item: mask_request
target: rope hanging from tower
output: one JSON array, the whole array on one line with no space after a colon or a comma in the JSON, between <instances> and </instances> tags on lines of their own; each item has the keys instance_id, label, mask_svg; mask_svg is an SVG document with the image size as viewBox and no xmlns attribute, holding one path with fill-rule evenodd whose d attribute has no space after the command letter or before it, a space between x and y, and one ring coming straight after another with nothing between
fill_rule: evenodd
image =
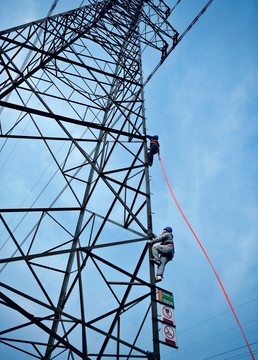
<instances>
[{"instance_id":1,"label":"rope hanging from tower","mask_svg":"<svg viewBox=\"0 0 258 360\"><path fill-rule=\"evenodd\" d=\"M255 360L253 353L247 339L240 323L232 305L227 294L223 285L211 261L201 243L191 226L183 212L176 198L168 180L163 164L161 159L160 152L158 155L160 164L166 181L171 194L180 212L184 219L194 236L202 250L210 265L218 281L227 300L233 314L236 320L244 338L248 348L253 360Z\"/></svg>"}]
</instances>

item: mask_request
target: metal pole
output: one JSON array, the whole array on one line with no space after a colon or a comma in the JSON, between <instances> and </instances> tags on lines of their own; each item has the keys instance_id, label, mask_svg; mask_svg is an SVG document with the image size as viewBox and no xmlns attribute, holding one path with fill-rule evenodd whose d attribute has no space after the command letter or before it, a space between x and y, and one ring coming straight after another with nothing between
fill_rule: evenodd
<instances>
[{"instance_id":1,"label":"metal pole","mask_svg":"<svg viewBox=\"0 0 258 360\"><path fill-rule=\"evenodd\" d=\"M155 283L155 273L154 264L149 261L150 282L153 285L152 290L151 301L152 323L153 347L153 352L154 360L160 360L160 351L158 331L157 312L156 292ZM150 194L150 184L149 169L146 164L145 170L146 192L148 196L146 200L147 202L147 216L148 222L147 226L148 230L148 238L151 239L153 234L152 223L151 205ZM145 108L143 105L143 122L144 134L146 134L146 125ZM144 145L145 155L145 163L147 163L147 141ZM141 97L144 105L144 89L142 86L141 93ZM150 245L149 248L149 260L152 258L152 253ZM142 63L140 63L141 71L142 75ZM142 82L143 82L142 76L141 78Z\"/></svg>"}]
</instances>

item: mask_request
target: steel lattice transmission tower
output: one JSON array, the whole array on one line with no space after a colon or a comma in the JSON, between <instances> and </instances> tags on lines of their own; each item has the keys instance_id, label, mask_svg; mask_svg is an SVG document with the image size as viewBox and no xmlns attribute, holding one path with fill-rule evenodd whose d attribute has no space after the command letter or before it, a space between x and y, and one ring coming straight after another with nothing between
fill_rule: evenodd
<instances>
[{"instance_id":1,"label":"steel lattice transmission tower","mask_svg":"<svg viewBox=\"0 0 258 360\"><path fill-rule=\"evenodd\" d=\"M152 236L152 225L148 168L146 164L146 142L141 134L146 133L144 106L144 80L142 72L142 61L144 54L158 64L176 44L177 33L168 21L170 10L163 1L156 0L90 1L84 7L0 32L0 93L1 121L0 125L2 166L0 223L1 243L1 323L0 336L1 348L17 354L17 358L60 359L133 359L137 358L156 359L160 358L157 317L156 290L153 265L149 263L149 250L146 240Z\"/></svg>"}]
</instances>

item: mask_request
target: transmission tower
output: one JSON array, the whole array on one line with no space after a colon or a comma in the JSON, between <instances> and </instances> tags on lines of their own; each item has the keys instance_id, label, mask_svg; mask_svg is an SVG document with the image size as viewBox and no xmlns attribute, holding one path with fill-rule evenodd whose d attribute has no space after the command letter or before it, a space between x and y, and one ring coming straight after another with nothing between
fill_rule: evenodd
<instances>
[{"instance_id":1,"label":"transmission tower","mask_svg":"<svg viewBox=\"0 0 258 360\"><path fill-rule=\"evenodd\" d=\"M146 132L144 100L144 86L147 81L143 78L142 63L144 56L153 59L155 64L162 63L167 55L176 45L178 33L167 20L171 11L163 0L111 0L95 1L89 0L86 6L0 32L0 95L1 117L0 129L2 162L0 219L1 247L1 290L1 323L0 336L1 348L20 359L36 358L41 359L160 359L160 346L154 266L149 262L150 250L146 240L152 237L152 223L149 178L149 171L146 165L146 141L142 135Z\"/></svg>"}]
</instances>

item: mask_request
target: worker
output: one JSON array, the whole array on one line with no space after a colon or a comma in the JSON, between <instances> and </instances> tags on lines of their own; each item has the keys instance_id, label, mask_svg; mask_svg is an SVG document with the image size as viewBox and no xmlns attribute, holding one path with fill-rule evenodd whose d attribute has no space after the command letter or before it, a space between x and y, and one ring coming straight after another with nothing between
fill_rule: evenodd
<instances>
[{"instance_id":1,"label":"worker","mask_svg":"<svg viewBox=\"0 0 258 360\"><path fill-rule=\"evenodd\" d=\"M156 237L152 240L148 240L148 242L152 247L152 249L153 259L150 261L157 265L158 265L156 277L156 282L162 281L165 266L168 262L172 260L175 252L174 244L173 239L172 228L170 227L165 227L163 230L162 234L160 236ZM156 244L159 243L161 244Z\"/></svg>"},{"instance_id":2,"label":"worker","mask_svg":"<svg viewBox=\"0 0 258 360\"><path fill-rule=\"evenodd\" d=\"M151 166L152 166L153 162L153 155L159 153L159 144L158 139L159 139L158 135L156 135L152 136L143 134L144 137L149 139L150 141L150 145L148 149L148 165Z\"/></svg>"}]
</instances>

